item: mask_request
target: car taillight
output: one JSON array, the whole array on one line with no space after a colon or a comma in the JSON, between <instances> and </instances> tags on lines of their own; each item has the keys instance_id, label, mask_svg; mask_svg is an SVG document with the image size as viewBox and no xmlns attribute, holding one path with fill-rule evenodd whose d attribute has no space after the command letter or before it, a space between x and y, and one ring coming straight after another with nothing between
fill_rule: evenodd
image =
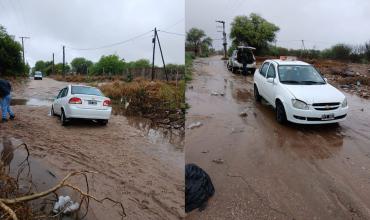
<instances>
[{"instance_id":1,"label":"car taillight","mask_svg":"<svg viewBox=\"0 0 370 220\"><path fill-rule=\"evenodd\" d=\"M111 106L111 100L108 99L103 102L103 106Z\"/></svg>"},{"instance_id":2,"label":"car taillight","mask_svg":"<svg viewBox=\"0 0 370 220\"><path fill-rule=\"evenodd\" d=\"M69 99L69 104L82 104L82 100L80 98L76 97L73 97Z\"/></svg>"}]
</instances>

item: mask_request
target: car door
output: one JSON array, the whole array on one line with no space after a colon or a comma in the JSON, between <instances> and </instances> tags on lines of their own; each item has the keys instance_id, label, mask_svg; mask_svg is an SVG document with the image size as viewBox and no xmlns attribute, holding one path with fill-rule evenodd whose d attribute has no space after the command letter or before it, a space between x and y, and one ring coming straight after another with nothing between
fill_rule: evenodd
<instances>
[{"instance_id":1,"label":"car door","mask_svg":"<svg viewBox=\"0 0 370 220\"><path fill-rule=\"evenodd\" d=\"M260 95L262 95L266 100L266 76L270 62L264 62L261 67L259 71L258 77L258 81L259 83L258 88Z\"/></svg>"},{"instance_id":2,"label":"car door","mask_svg":"<svg viewBox=\"0 0 370 220\"><path fill-rule=\"evenodd\" d=\"M271 63L268 68L265 80L265 92L267 101L272 104L275 102L275 96L277 83L276 76L276 67L274 63Z\"/></svg>"},{"instance_id":3,"label":"car door","mask_svg":"<svg viewBox=\"0 0 370 220\"><path fill-rule=\"evenodd\" d=\"M61 106L60 104L60 100L62 96L64 89L64 88L60 90L58 94L58 95L54 101L53 106L54 112L59 115L60 113Z\"/></svg>"},{"instance_id":4,"label":"car door","mask_svg":"<svg viewBox=\"0 0 370 220\"><path fill-rule=\"evenodd\" d=\"M69 87L65 87L61 97L60 102L61 108L65 108L65 107L68 103L68 99Z\"/></svg>"}]
</instances>

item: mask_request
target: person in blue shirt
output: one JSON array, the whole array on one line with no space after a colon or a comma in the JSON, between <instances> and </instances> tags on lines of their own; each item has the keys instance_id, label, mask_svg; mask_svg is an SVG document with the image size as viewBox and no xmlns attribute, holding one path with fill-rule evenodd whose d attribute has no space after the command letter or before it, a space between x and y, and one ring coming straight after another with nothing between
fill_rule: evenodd
<instances>
[{"instance_id":1,"label":"person in blue shirt","mask_svg":"<svg viewBox=\"0 0 370 220\"><path fill-rule=\"evenodd\" d=\"M1 80L0 78L0 103L2 114L2 122L6 122L7 120L7 114L9 114L9 118L10 120L14 120L15 116L10 106L11 98L11 89L12 91L11 84L6 80Z\"/></svg>"}]
</instances>

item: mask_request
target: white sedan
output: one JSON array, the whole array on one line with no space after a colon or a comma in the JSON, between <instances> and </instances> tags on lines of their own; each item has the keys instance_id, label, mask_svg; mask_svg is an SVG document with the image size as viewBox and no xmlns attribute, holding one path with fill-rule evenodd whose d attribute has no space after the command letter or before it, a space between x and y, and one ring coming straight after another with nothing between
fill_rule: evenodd
<instances>
[{"instance_id":1,"label":"white sedan","mask_svg":"<svg viewBox=\"0 0 370 220\"><path fill-rule=\"evenodd\" d=\"M276 111L276 118L278 122L283 123L287 121L302 124L319 124L336 123L346 119L348 108L347 100L343 93L328 83L326 79L311 65L305 62L276 59L277 60L266 60L262 65L260 69L256 70L254 77L254 94L256 101L260 101L262 97L274 107Z\"/></svg>"},{"instance_id":2,"label":"white sedan","mask_svg":"<svg viewBox=\"0 0 370 220\"><path fill-rule=\"evenodd\" d=\"M80 85L68 85L67 87L63 88L55 99L52 104L51 111L52 116L59 115L61 120L62 125L66 125L70 119L86 119L95 120L101 124L105 126L110 118L112 109L111 104L111 100L103 95L101 91L97 88L88 86Z\"/></svg>"}]
</instances>

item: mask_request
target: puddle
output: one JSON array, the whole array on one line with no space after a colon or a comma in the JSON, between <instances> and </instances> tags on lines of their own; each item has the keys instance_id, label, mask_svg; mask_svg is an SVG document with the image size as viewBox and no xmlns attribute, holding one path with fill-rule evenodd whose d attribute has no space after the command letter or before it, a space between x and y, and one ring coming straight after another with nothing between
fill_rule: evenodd
<instances>
[{"instance_id":1,"label":"puddle","mask_svg":"<svg viewBox=\"0 0 370 220\"><path fill-rule=\"evenodd\" d=\"M151 143L160 144L162 145L167 144L171 145L174 149L179 151L183 151L184 141L184 133L182 130L174 129L169 129L156 126L154 122L149 119L147 119L139 117L134 117L126 116L127 119L130 125L137 128L145 133Z\"/></svg>"},{"instance_id":2,"label":"puddle","mask_svg":"<svg viewBox=\"0 0 370 220\"><path fill-rule=\"evenodd\" d=\"M30 155L26 161L27 155L25 147L19 145L23 144L22 140L16 139L16 138L0 136L0 160L6 167L5 171L12 177L18 177L19 191L21 193L26 193L33 192L35 193L47 190L58 184L60 180L55 172L31 156ZM43 213L45 211L54 209L53 208L55 197L53 193L49 195L36 200L29 202L30 207L37 212L37 214L47 215L51 213ZM64 188L57 191L58 195L70 195L74 201L78 200L78 195L69 189ZM92 219L97 219L89 212L87 218ZM62 216L61 219L69 219L68 216ZM84 207L80 213L84 213Z\"/></svg>"},{"instance_id":3,"label":"puddle","mask_svg":"<svg viewBox=\"0 0 370 220\"><path fill-rule=\"evenodd\" d=\"M29 99L12 99L11 102L11 106L21 105L34 106L51 106L51 105L53 101L52 99L43 99L31 98Z\"/></svg>"}]
</instances>

